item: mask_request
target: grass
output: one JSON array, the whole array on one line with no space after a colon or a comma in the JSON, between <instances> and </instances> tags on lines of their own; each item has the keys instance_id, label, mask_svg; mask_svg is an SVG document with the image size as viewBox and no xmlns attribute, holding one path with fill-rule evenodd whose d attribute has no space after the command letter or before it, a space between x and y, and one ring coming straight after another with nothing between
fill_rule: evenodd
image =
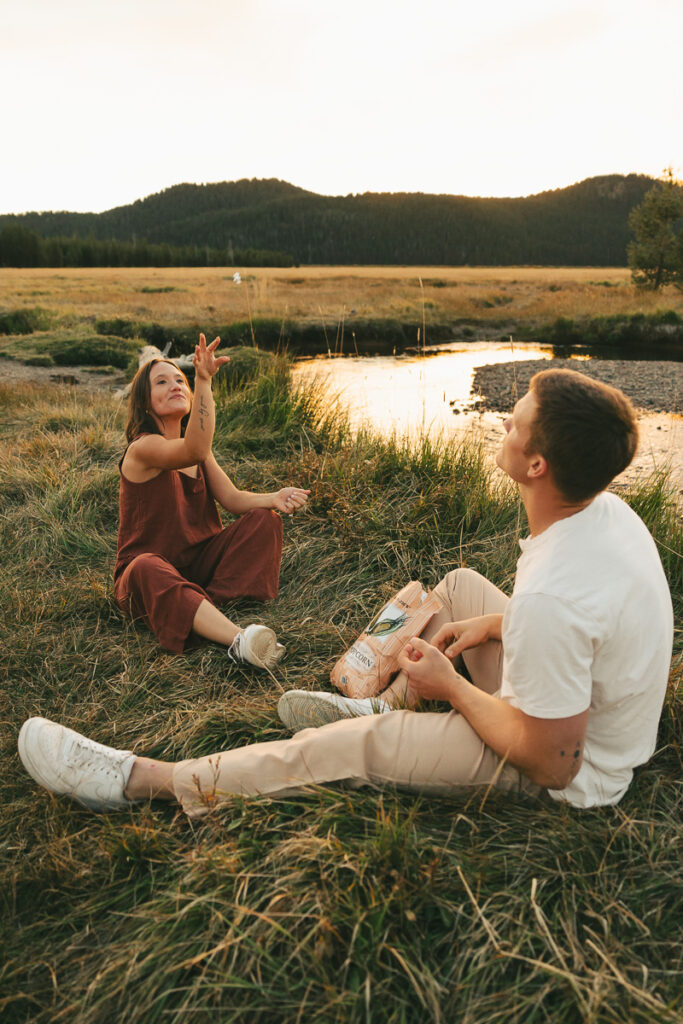
<instances>
[{"instance_id":1,"label":"grass","mask_svg":"<svg viewBox=\"0 0 683 1024\"><path fill-rule=\"evenodd\" d=\"M221 392L215 450L239 485L264 490L289 481L312 488L310 509L286 521L281 596L267 608L244 601L230 608L238 621L263 616L288 642L289 656L273 677L230 664L221 650L206 643L179 657L165 654L147 631L122 620L111 593L117 519L117 461L122 449L123 409L109 396L27 386L0 386L1 427L0 468L2 751L7 769L0 829L1 942L0 1013L4 1022L247 1022L405 1022L642 1024L680 1021L680 862L676 847L680 817L681 526L665 475L643 480L626 496L653 529L676 600L676 655L656 753L618 807L584 812L480 792L467 799L418 799L402 792L322 788L300 800L234 799L218 813L192 825L173 807L157 803L117 815L97 816L39 790L26 776L16 756L16 732L27 715L44 714L114 744L165 758L194 756L226 746L285 737L274 710L281 687L325 687L331 665L386 598L411 577L433 586L453 565L468 564L510 591L524 517L515 491L491 470L479 443L384 441L368 433L352 439L343 412L325 405L319 391L292 391L286 364L278 360L259 377Z\"/></svg>"},{"instance_id":2,"label":"grass","mask_svg":"<svg viewBox=\"0 0 683 1024\"><path fill-rule=\"evenodd\" d=\"M664 359L680 347L683 330L683 293L671 286L656 294L633 288L627 268L601 269L606 279L596 279L596 268L305 267L293 269L253 268L237 286L224 268L7 269L0 280L0 357L40 365L97 365L131 369L141 344L153 344L175 356L191 352L199 332L221 335L224 347L244 346L301 354L389 354L454 340L528 340L564 347L587 343L630 346L633 351L659 351ZM32 306L38 296L42 305Z\"/></svg>"},{"instance_id":3,"label":"grass","mask_svg":"<svg viewBox=\"0 0 683 1024\"><path fill-rule=\"evenodd\" d=\"M97 333L85 326L80 325L75 328L56 328L19 335L14 334L0 339L0 350L5 358L24 362L29 365L92 366L103 366L112 365L124 370L132 359L137 367L137 353L141 342L127 338Z\"/></svg>"},{"instance_id":4,"label":"grass","mask_svg":"<svg viewBox=\"0 0 683 1024\"><path fill-rule=\"evenodd\" d=\"M331 334L343 320L349 333L356 318L421 323L424 302L428 340L431 325L472 323L499 332L513 325L539 326L563 317L576 319L653 313L662 307L683 314L683 294L671 286L659 294L640 291L631 286L629 269L513 267L508 268L432 267L302 267L251 269L239 287L225 268L189 269L4 269L0 285L0 311L33 307L38 294L42 310L58 316L62 322L86 322L98 318L152 321L165 327L222 325L257 318L285 320L320 327L322 320ZM345 351L353 349L350 334Z\"/></svg>"}]
</instances>

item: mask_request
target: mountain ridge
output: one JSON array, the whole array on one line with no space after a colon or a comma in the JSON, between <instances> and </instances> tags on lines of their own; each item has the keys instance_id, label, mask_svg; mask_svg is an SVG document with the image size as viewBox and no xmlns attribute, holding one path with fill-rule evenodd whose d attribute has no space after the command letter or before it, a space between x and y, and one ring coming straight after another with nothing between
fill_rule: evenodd
<instances>
[{"instance_id":1,"label":"mountain ridge","mask_svg":"<svg viewBox=\"0 0 683 1024\"><path fill-rule=\"evenodd\" d=\"M99 214L64 211L0 215L0 230L9 226L28 228L44 238L71 236L95 240L205 247L227 251L250 248L288 252L296 263L349 264L472 264L625 265L629 237L628 216L654 182L645 175L601 175L564 187L522 197L481 197L425 193L361 193L338 196L321 195L277 179L244 179L196 185L181 183Z\"/></svg>"}]
</instances>

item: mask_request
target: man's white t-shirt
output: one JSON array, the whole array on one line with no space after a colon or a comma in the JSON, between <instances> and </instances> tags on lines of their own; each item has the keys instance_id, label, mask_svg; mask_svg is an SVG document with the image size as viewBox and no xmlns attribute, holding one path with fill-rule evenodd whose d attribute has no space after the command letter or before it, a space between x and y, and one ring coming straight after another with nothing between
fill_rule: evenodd
<instances>
[{"instance_id":1,"label":"man's white t-shirt","mask_svg":"<svg viewBox=\"0 0 683 1024\"><path fill-rule=\"evenodd\" d=\"M590 709L581 768L569 786L560 791L549 791L552 797L583 807L617 803L628 788L634 767L647 761L654 752L658 725L667 684L673 640L673 610L668 586L653 538L639 517L616 495L602 492L583 511L557 522L537 536L520 540L521 551L513 593L504 615L502 630L504 661L501 695L530 716L543 719L566 718ZM572 759L576 752L568 749L565 756Z\"/></svg>"}]
</instances>

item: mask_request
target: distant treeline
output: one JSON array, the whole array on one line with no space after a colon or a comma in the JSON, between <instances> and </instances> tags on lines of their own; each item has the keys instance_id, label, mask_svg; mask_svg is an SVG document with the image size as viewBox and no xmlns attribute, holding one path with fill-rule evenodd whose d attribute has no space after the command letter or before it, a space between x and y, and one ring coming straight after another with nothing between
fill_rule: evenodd
<instances>
[{"instance_id":1,"label":"distant treeline","mask_svg":"<svg viewBox=\"0 0 683 1024\"><path fill-rule=\"evenodd\" d=\"M65 237L42 238L37 232L21 226L8 226L0 230L0 267L152 267L281 266L292 266L292 258L284 253L249 248L245 249L228 250L196 245L173 246L166 243L110 240L102 241L93 238Z\"/></svg>"},{"instance_id":2,"label":"distant treeline","mask_svg":"<svg viewBox=\"0 0 683 1024\"><path fill-rule=\"evenodd\" d=\"M569 187L522 198L480 198L446 195L369 193L339 197L322 196L276 180L247 180L204 185L178 185L129 205L98 214L38 213L0 216L0 229L21 228L60 243L53 252L46 248L44 265L214 265L253 265L253 254L264 264L505 265L626 266L626 248L631 236L628 224L629 214L652 186L653 179L640 175L612 175L588 179ZM87 242L89 256L78 257L78 239ZM95 249L96 242L111 248Z\"/></svg>"}]
</instances>

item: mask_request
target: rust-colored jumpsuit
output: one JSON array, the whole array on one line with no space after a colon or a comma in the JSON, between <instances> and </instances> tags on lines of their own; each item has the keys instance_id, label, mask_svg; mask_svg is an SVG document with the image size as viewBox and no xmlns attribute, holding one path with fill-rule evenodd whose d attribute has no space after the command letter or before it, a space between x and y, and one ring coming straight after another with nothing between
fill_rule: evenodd
<instances>
[{"instance_id":1,"label":"rust-colored jumpsuit","mask_svg":"<svg viewBox=\"0 0 683 1024\"><path fill-rule=\"evenodd\" d=\"M199 465L196 479L178 470L165 470L147 482L133 483L124 476L119 465L120 473L118 552L114 577L116 601L123 610L135 618L142 617L165 649L176 653L185 649L199 604L205 599L215 604L239 597L250 597L264 600L277 597L282 545L282 520L278 514L268 509L253 509L224 528L208 484L204 464Z\"/></svg>"}]
</instances>

